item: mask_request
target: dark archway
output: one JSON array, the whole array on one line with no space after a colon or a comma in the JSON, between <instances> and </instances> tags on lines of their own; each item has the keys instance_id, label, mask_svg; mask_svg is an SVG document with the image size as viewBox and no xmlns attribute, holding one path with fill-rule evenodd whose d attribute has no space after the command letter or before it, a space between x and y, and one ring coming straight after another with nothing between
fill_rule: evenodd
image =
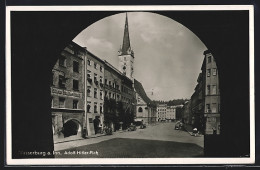
<instances>
[{"instance_id":1,"label":"dark archway","mask_svg":"<svg viewBox=\"0 0 260 170\"><path fill-rule=\"evenodd\" d=\"M52 151L53 147L50 104L51 100L50 92L51 70L56 61L61 51L76 35L88 26L101 18L121 12L106 11L106 12L11 12L11 18L12 74L12 137L13 141L12 146L13 158L20 158L19 151ZM169 17L182 24L194 32L210 50L216 59L219 70L219 79L221 98L221 118L222 126L221 136L217 141L205 142L205 153L211 156L244 156L249 154L249 77L248 73L249 67L249 38L248 29L249 15L248 11L158 11L157 13Z\"/></svg>"},{"instance_id":2,"label":"dark archway","mask_svg":"<svg viewBox=\"0 0 260 170\"><path fill-rule=\"evenodd\" d=\"M63 128L64 137L68 137L70 136L77 135L79 130L80 128L81 130L81 126L78 121L77 121L73 119L68 121L63 125L64 130Z\"/></svg>"}]
</instances>

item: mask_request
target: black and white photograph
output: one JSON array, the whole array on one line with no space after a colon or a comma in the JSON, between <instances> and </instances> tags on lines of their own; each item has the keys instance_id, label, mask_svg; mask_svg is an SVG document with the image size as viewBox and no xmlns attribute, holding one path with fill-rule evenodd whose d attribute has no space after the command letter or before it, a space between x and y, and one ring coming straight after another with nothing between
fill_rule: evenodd
<instances>
[{"instance_id":1,"label":"black and white photograph","mask_svg":"<svg viewBox=\"0 0 260 170\"><path fill-rule=\"evenodd\" d=\"M6 6L6 159L8 165L88 165L123 164L127 165L150 164L162 165L181 164L251 164L255 162L254 59L254 9L252 5L185 5L181 6L164 5L160 6Z\"/></svg>"}]
</instances>

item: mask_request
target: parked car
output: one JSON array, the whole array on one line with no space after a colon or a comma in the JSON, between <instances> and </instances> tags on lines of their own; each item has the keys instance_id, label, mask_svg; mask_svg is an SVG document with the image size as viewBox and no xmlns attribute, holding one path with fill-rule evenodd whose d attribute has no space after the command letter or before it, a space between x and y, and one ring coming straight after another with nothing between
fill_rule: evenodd
<instances>
[{"instance_id":1,"label":"parked car","mask_svg":"<svg viewBox=\"0 0 260 170\"><path fill-rule=\"evenodd\" d=\"M136 131L136 126L132 124L131 124L128 129L128 131Z\"/></svg>"},{"instance_id":2,"label":"parked car","mask_svg":"<svg viewBox=\"0 0 260 170\"><path fill-rule=\"evenodd\" d=\"M183 123L179 122L177 122L175 126L175 130L181 130L183 127Z\"/></svg>"}]
</instances>

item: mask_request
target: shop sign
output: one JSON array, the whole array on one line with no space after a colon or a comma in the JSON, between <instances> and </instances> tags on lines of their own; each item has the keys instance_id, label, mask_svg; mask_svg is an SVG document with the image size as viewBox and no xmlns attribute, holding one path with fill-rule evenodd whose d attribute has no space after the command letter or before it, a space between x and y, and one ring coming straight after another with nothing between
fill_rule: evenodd
<instances>
[{"instance_id":1,"label":"shop sign","mask_svg":"<svg viewBox=\"0 0 260 170\"><path fill-rule=\"evenodd\" d=\"M59 95L64 96L78 98L82 98L82 93L78 92L72 91L61 89L51 87L51 94Z\"/></svg>"}]
</instances>

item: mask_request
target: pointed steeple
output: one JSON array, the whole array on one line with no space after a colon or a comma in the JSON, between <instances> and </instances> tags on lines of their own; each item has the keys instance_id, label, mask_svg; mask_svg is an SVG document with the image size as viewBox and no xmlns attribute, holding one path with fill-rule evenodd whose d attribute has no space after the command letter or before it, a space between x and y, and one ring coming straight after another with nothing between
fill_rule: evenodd
<instances>
[{"instance_id":1,"label":"pointed steeple","mask_svg":"<svg viewBox=\"0 0 260 170\"><path fill-rule=\"evenodd\" d=\"M124 33L123 42L121 50L121 55L128 55L132 53L131 47L130 44L130 39L129 35L128 22L127 14L126 12L126 17L125 24Z\"/></svg>"}]
</instances>

